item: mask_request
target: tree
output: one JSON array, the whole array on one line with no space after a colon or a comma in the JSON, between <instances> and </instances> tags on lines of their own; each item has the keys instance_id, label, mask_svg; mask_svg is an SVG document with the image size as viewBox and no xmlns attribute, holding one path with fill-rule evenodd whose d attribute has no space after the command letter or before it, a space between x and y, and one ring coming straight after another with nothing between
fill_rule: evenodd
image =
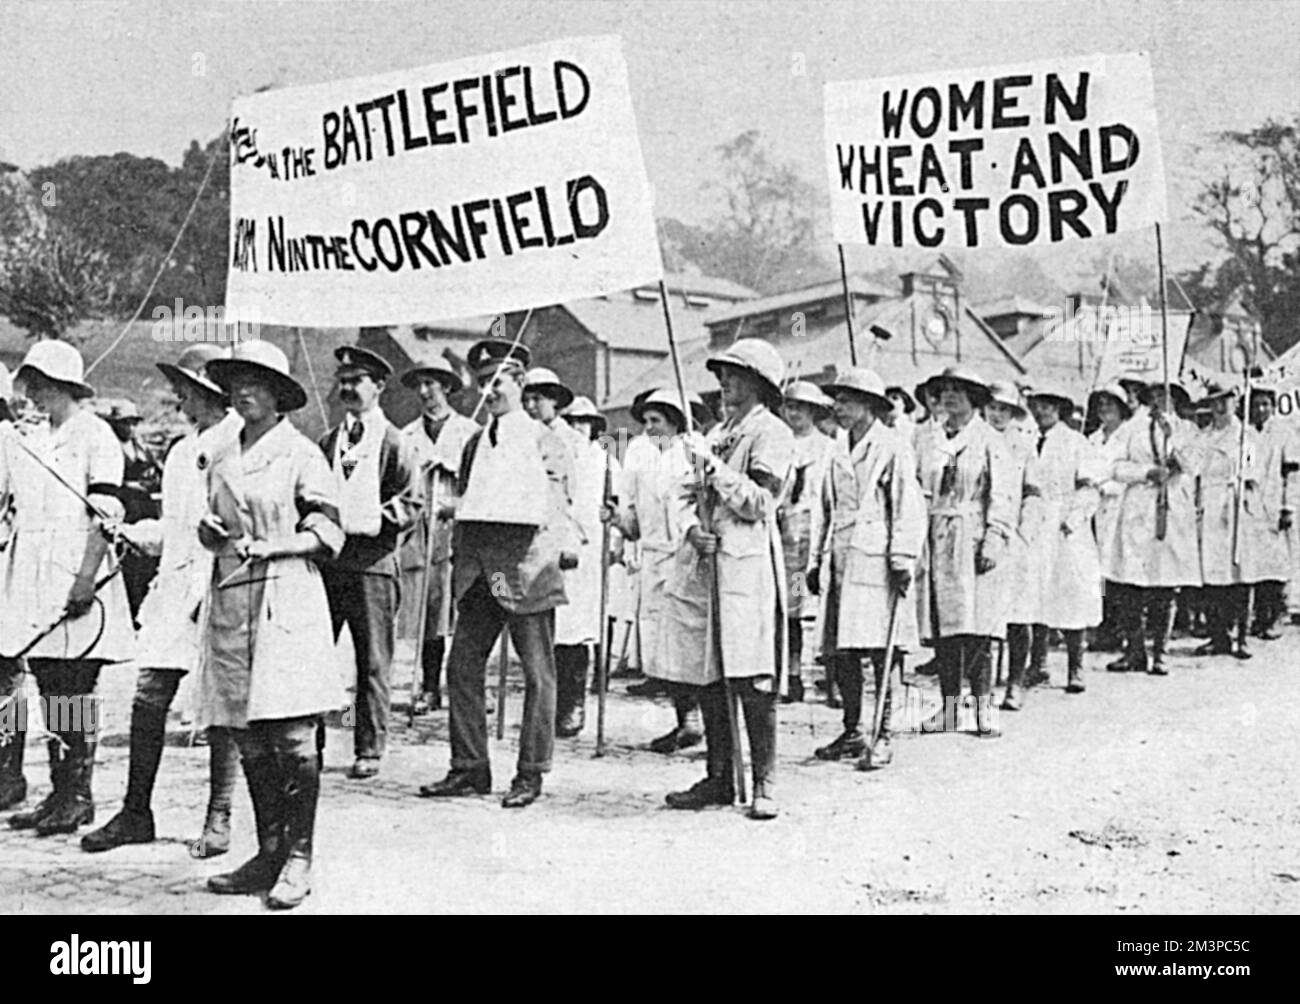
<instances>
[{"instance_id":1,"label":"tree","mask_svg":"<svg viewBox=\"0 0 1300 1004\"><path fill-rule=\"evenodd\" d=\"M1202 309L1216 309L1235 296L1259 322L1263 339L1276 351L1283 351L1297 340L1296 316L1300 315L1300 114L1290 121L1268 120L1262 125L1244 132L1228 131L1219 136L1229 155L1218 176L1204 185L1194 209L1214 232L1227 255L1223 261L1205 263L1187 274L1185 284L1195 304Z\"/></svg>"},{"instance_id":2,"label":"tree","mask_svg":"<svg viewBox=\"0 0 1300 1004\"><path fill-rule=\"evenodd\" d=\"M726 278L766 294L807 282L828 268L816 252L814 216L816 189L801 177L794 165L775 161L763 146L758 130L749 130L716 148L722 170L720 180L706 185L705 191L726 208L702 225L687 224L671 218L659 221L669 263L687 258L709 275Z\"/></svg>"},{"instance_id":3,"label":"tree","mask_svg":"<svg viewBox=\"0 0 1300 1004\"><path fill-rule=\"evenodd\" d=\"M36 338L63 338L80 320L102 316L113 300L114 287L107 255L94 250L58 226L51 226L30 241L10 246L0 261L0 311L16 325Z\"/></svg>"}]
</instances>

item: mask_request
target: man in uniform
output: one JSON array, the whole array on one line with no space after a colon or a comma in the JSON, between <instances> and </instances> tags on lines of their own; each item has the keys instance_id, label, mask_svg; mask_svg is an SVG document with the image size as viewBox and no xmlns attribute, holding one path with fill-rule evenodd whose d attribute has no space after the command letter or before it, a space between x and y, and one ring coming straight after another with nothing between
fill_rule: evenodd
<instances>
[{"instance_id":1,"label":"man in uniform","mask_svg":"<svg viewBox=\"0 0 1300 1004\"><path fill-rule=\"evenodd\" d=\"M802 677L804 576L809 566L810 537L814 512L821 507L819 496L829 456L835 445L835 440L818 430L816 422L834 408L833 403L816 385L805 381L794 381L786 388L782 413L794 436L794 476L787 500L781 511L779 521L787 579L789 658L789 680L784 702L801 702L804 696Z\"/></svg>"},{"instance_id":2,"label":"man in uniform","mask_svg":"<svg viewBox=\"0 0 1300 1004\"><path fill-rule=\"evenodd\" d=\"M554 743L556 680L554 649L555 609L566 602L563 571L578 565L571 524L569 486L572 474L568 449L555 433L527 415L522 406L524 375L530 356L527 347L489 338L472 346L467 359L486 398L489 425L469 438L462 457L456 502L447 504L443 514L456 516L453 538L453 591L457 604L457 618L448 665L450 708L451 768L445 779L420 788L423 797L456 797L490 792L491 778L485 707L486 659L503 629L508 630L522 664L526 690L516 777L501 804L508 809L530 805L541 794L543 774L550 770Z\"/></svg>"},{"instance_id":3,"label":"man in uniform","mask_svg":"<svg viewBox=\"0 0 1300 1004\"><path fill-rule=\"evenodd\" d=\"M397 547L399 534L411 522L404 499L409 498L413 471L399 432L387 420L378 402L392 368L380 355L353 345L336 349L336 380L345 413L343 422L329 431L320 444L334 473L342 526L347 538L341 554L323 568L335 640L346 623L355 649L356 673L354 746L355 760L348 776L362 780L378 774L387 739L395 626L400 592Z\"/></svg>"},{"instance_id":4,"label":"man in uniform","mask_svg":"<svg viewBox=\"0 0 1300 1004\"><path fill-rule=\"evenodd\" d=\"M416 713L441 706L441 676L445 653L445 639L451 634L451 522L439 519L434 504L441 510L443 502L454 502L460 461L465 444L478 428L478 424L452 410L447 397L462 390L461 378L444 358L437 357L402 373L401 383L418 394L423 413L401 430L403 445L413 469L417 472L415 486L421 505L417 531L409 536L402 552L403 581L419 593L428 562L426 595L416 597L417 618L421 600L427 604L424 637L421 649L422 692L417 702Z\"/></svg>"},{"instance_id":5,"label":"man in uniform","mask_svg":"<svg viewBox=\"0 0 1300 1004\"><path fill-rule=\"evenodd\" d=\"M827 591L822 647L829 671L833 672L843 700L843 733L831 743L814 751L818 759L834 760L856 755L861 769L880 769L893 761L890 734L892 690L885 660L891 622L896 656L918 647L914 603L907 600L925 531L925 509L909 441L884 422L892 407L880 377L868 369L849 369L838 373L828 392L834 400L837 419L849 438L831 454L820 500L822 515L808 564L807 581L811 592ZM873 663L876 692L885 687L880 733L870 750L861 729L863 682L861 659L865 654Z\"/></svg>"},{"instance_id":6,"label":"man in uniform","mask_svg":"<svg viewBox=\"0 0 1300 1004\"><path fill-rule=\"evenodd\" d=\"M684 445L698 475L694 507L685 516L685 536L716 577L713 646L702 667L700 696L707 750L707 777L688 790L667 795L667 803L675 809L695 809L734 802L733 758L742 754L734 745L728 701L738 696L750 744L753 776L753 797L748 815L755 819L772 819L778 814L773 792L777 701L783 682L787 650L783 560L776 515L791 477L794 451L791 431L772 411L780 405L784 364L774 346L760 338L743 338L706 362L720 384L726 419L706 437L698 433L684 436Z\"/></svg>"}]
</instances>

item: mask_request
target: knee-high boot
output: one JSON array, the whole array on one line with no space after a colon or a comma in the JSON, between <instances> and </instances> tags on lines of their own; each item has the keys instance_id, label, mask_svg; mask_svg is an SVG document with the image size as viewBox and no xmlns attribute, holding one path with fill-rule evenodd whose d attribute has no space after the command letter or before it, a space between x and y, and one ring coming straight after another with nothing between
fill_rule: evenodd
<instances>
[{"instance_id":1,"label":"knee-high boot","mask_svg":"<svg viewBox=\"0 0 1300 1004\"><path fill-rule=\"evenodd\" d=\"M1047 625L1035 622L1031 627L1029 665L1026 672L1025 683L1026 687L1034 687L1050 683L1050 675L1046 670L1046 663L1050 631Z\"/></svg>"},{"instance_id":2,"label":"knee-high boot","mask_svg":"<svg viewBox=\"0 0 1300 1004\"><path fill-rule=\"evenodd\" d=\"M997 710L991 697L993 670L991 652L991 639L985 636L967 636L964 646L965 659L969 674L971 694L975 701L976 733L980 738L996 738L1002 734L997 722Z\"/></svg>"},{"instance_id":3,"label":"knee-high boot","mask_svg":"<svg viewBox=\"0 0 1300 1004\"><path fill-rule=\"evenodd\" d=\"M46 742L51 790L40 803L27 812L17 813L8 818L8 825L14 829L24 829L33 828L56 808L64 797L66 766L60 747L60 741L56 738L50 738Z\"/></svg>"},{"instance_id":4,"label":"knee-high boot","mask_svg":"<svg viewBox=\"0 0 1300 1004\"><path fill-rule=\"evenodd\" d=\"M127 788L122 809L103 826L81 838L82 850L93 853L106 851L123 845L153 842L156 836L151 807L152 794L164 748L167 708L139 700L133 702L130 729L130 745Z\"/></svg>"},{"instance_id":5,"label":"knee-high boot","mask_svg":"<svg viewBox=\"0 0 1300 1004\"><path fill-rule=\"evenodd\" d=\"M1084 693L1086 686L1083 677L1083 653L1084 633L1082 629L1077 630L1071 629L1063 632L1067 651L1067 667L1068 677L1066 689L1066 693Z\"/></svg>"},{"instance_id":6,"label":"knee-high boot","mask_svg":"<svg viewBox=\"0 0 1300 1004\"><path fill-rule=\"evenodd\" d=\"M7 810L19 804L27 798L27 786L23 772L26 732L17 730L5 737L0 737L4 744L0 746L0 810Z\"/></svg>"},{"instance_id":7,"label":"knee-high boot","mask_svg":"<svg viewBox=\"0 0 1300 1004\"><path fill-rule=\"evenodd\" d=\"M207 729L210 756L209 797L203 832L190 848L192 856L199 858L215 857L227 852L230 844L230 822L235 781L239 759L238 747L229 729L212 726Z\"/></svg>"},{"instance_id":8,"label":"knee-high boot","mask_svg":"<svg viewBox=\"0 0 1300 1004\"><path fill-rule=\"evenodd\" d=\"M445 653L445 639L441 637L427 639L421 651L422 673L422 688L426 697L428 708L437 710L442 707L441 688L442 667Z\"/></svg>"},{"instance_id":9,"label":"knee-high boot","mask_svg":"<svg viewBox=\"0 0 1300 1004\"><path fill-rule=\"evenodd\" d=\"M883 703L881 714L880 730L870 748L857 765L859 770L881 769L889 765L893 761L892 732L892 704L893 698L892 675L887 672L883 662L884 651L872 652L872 662L874 674L874 683L877 694L884 688ZM875 723L873 710L873 729Z\"/></svg>"},{"instance_id":10,"label":"knee-high boot","mask_svg":"<svg viewBox=\"0 0 1300 1004\"><path fill-rule=\"evenodd\" d=\"M774 796L776 749L777 698L775 694L756 690L749 680L742 684L741 701L750 751L753 790L749 816L754 819L775 819L779 812Z\"/></svg>"},{"instance_id":11,"label":"knee-high boot","mask_svg":"<svg viewBox=\"0 0 1300 1004\"><path fill-rule=\"evenodd\" d=\"M832 761L844 758L861 756L866 751L866 742L860 727L862 709L863 677L860 657L855 654L838 653L827 657L828 673L832 674L842 699L843 709L843 729L841 735L827 745L816 749L813 755L822 760Z\"/></svg>"},{"instance_id":12,"label":"knee-high boot","mask_svg":"<svg viewBox=\"0 0 1300 1004\"><path fill-rule=\"evenodd\" d=\"M288 856L267 899L267 906L273 909L290 909L300 905L311 891L311 868L316 817L319 797L320 773L317 763L312 757L288 754L281 757L283 785L282 797L285 813L285 835L287 842Z\"/></svg>"},{"instance_id":13,"label":"knee-high boot","mask_svg":"<svg viewBox=\"0 0 1300 1004\"><path fill-rule=\"evenodd\" d=\"M963 666L963 641L961 636L940 638L935 640L935 657L942 701L942 707L921 724L921 732L957 731Z\"/></svg>"},{"instance_id":14,"label":"knee-high boot","mask_svg":"<svg viewBox=\"0 0 1300 1004\"><path fill-rule=\"evenodd\" d=\"M1117 659L1107 664L1106 669L1111 672L1146 671L1147 658L1143 628L1143 589L1120 583L1109 583L1115 594L1116 621L1124 644L1124 653Z\"/></svg>"},{"instance_id":15,"label":"knee-high boot","mask_svg":"<svg viewBox=\"0 0 1300 1004\"><path fill-rule=\"evenodd\" d=\"M1173 589L1158 588L1150 590L1147 605L1147 631L1151 638L1152 652L1150 671L1153 675L1168 675L1168 669L1165 662L1165 653L1169 631L1174 593Z\"/></svg>"},{"instance_id":16,"label":"knee-high boot","mask_svg":"<svg viewBox=\"0 0 1300 1004\"><path fill-rule=\"evenodd\" d=\"M242 759L242 765L252 804L259 848L257 855L232 872L216 875L208 880L208 890L220 894L249 894L269 889L276 881L288 853L285 831L285 819L283 791L284 781L278 758L272 754Z\"/></svg>"},{"instance_id":17,"label":"knee-high boot","mask_svg":"<svg viewBox=\"0 0 1300 1004\"><path fill-rule=\"evenodd\" d=\"M1008 681L1003 701L1001 706L1003 710L1018 711L1022 708L1024 679L1030 646L1031 626L1026 624L1007 624L1008 666Z\"/></svg>"},{"instance_id":18,"label":"knee-high boot","mask_svg":"<svg viewBox=\"0 0 1300 1004\"><path fill-rule=\"evenodd\" d=\"M556 723L555 730L557 737L567 738L577 736L585 724L585 709L586 681L589 659L589 648L585 645L560 645L555 648L557 679Z\"/></svg>"},{"instance_id":19,"label":"knee-high boot","mask_svg":"<svg viewBox=\"0 0 1300 1004\"><path fill-rule=\"evenodd\" d=\"M80 826L94 821L92 790L93 770L97 743L88 738L89 733L85 728L59 733L65 745L63 783L64 796L51 811L36 823L35 828L39 836L74 833Z\"/></svg>"},{"instance_id":20,"label":"knee-high boot","mask_svg":"<svg viewBox=\"0 0 1300 1004\"><path fill-rule=\"evenodd\" d=\"M727 703L730 698L724 683L720 682L696 688L704 727L706 750L706 777L685 791L668 793L666 803L674 809L695 810L717 805L732 805L735 800L731 734Z\"/></svg>"}]
</instances>

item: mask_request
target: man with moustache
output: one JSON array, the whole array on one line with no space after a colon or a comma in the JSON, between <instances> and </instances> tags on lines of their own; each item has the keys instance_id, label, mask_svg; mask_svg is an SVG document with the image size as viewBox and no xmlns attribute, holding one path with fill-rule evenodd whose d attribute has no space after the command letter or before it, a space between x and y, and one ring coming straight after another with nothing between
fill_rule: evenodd
<instances>
[{"instance_id":1,"label":"man with moustache","mask_svg":"<svg viewBox=\"0 0 1300 1004\"><path fill-rule=\"evenodd\" d=\"M345 419L326 434L320 444L333 471L346 542L340 554L323 569L335 639L347 623L355 649L356 677L354 745L355 761L348 775L356 780L377 776L386 746L396 619L400 592L397 546L399 534L411 522L404 501L411 495L412 467L400 433L387 420L378 402L392 368L380 355L360 347L346 346L336 349L338 395L345 409Z\"/></svg>"},{"instance_id":2,"label":"man with moustache","mask_svg":"<svg viewBox=\"0 0 1300 1004\"><path fill-rule=\"evenodd\" d=\"M428 507L436 501L439 510L454 505L461 458L466 441L479 429L475 422L453 410L447 398L463 389L460 377L446 360L439 357L403 372L400 382L418 395L423 413L401 430L402 442L417 475L416 489L423 504L416 532L410 535L401 555L406 581L420 588L426 560L430 563L427 572L425 635L421 651L422 688L416 704L416 714L441 707L441 675L447 637L451 634L451 522Z\"/></svg>"}]
</instances>

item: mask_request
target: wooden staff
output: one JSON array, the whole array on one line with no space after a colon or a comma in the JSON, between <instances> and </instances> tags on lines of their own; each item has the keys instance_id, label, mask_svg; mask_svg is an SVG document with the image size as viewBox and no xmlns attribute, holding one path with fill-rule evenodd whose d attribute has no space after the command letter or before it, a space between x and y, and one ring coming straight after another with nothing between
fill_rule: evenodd
<instances>
[{"instance_id":1,"label":"wooden staff","mask_svg":"<svg viewBox=\"0 0 1300 1004\"><path fill-rule=\"evenodd\" d=\"M705 651L706 657L716 661L725 688L729 730L731 739L735 794L741 803L747 800L745 780L745 760L741 739L736 695L725 673L718 619L720 604L717 576L716 553L708 557L710 577L710 599ZM661 278L659 288L672 364L687 434L694 432L694 423L685 387L673 326L665 282ZM712 533L712 514L705 502L705 486L702 477L700 481L699 514L702 530Z\"/></svg>"},{"instance_id":2,"label":"wooden staff","mask_svg":"<svg viewBox=\"0 0 1300 1004\"><path fill-rule=\"evenodd\" d=\"M428 620L428 607L430 586L432 579L431 569L437 526L440 482L435 464L431 465L428 474L429 480L425 495L426 509L425 534L420 584L418 592L419 597L418 624L415 645L408 727L414 727L417 701L422 694L423 670L422 664Z\"/></svg>"},{"instance_id":3,"label":"wooden staff","mask_svg":"<svg viewBox=\"0 0 1300 1004\"><path fill-rule=\"evenodd\" d=\"M1234 505L1232 539L1232 565L1239 571L1241 563L1241 519L1244 501L1245 485L1245 460L1247 432L1252 384L1252 370L1255 356L1252 350L1252 358L1245 371L1238 455L1234 482Z\"/></svg>"},{"instance_id":4,"label":"wooden staff","mask_svg":"<svg viewBox=\"0 0 1300 1004\"><path fill-rule=\"evenodd\" d=\"M857 360L852 303L848 282L844 250L843 244L837 244L842 286L842 292L846 314L846 322L848 335L850 362L853 367L857 367Z\"/></svg>"},{"instance_id":5,"label":"wooden staff","mask_svg":"<svg viewBox=\"0 0 1300 1004\"><path fill-rule=\"evenodd\" d=\"M599 657L597 661L597 728L595 757L604 756L605 730L609 664L613 637L608 625L610 528L608 521L602 521L599 614ZM612 475L609 454L607 449L605 455L602 503L602 512L609 505L612 492Z\"/></svg>"},{"instance_id":6,"label":"wooden staff","mask_svg":"<svg viewBox=\"0 0 1300 1004\"><path fill-rule=\"evenodd\" d=\"M892 667L897 625L897 609L902 594L891 588L889 616L880 686L876 688L871 736L867 754L868 763L880 736L883 724L884 709L886 698L892 688L893 667Z\"/></svg>"},{"instance_id":7,"label":"wooden staff","mask_svg":"<svg viewBox=\"0 0 1300 1004\"><path fill-rule=\"evenodd\" d=\"M1170 386L1165 275L1161 226L1157 221L1154 225L1156 239L1161 323L1161 339L1164 397L1163 451L1160 458L1162 466L1168 463L1170 434L1168 430L1172 423L1169 417L1173 404L1171 397ZM1168 473L1167 469L1158 490L1155 535L1157 540L1163 541L1166 537L1169 505Z\"/></svg>"}]
</instances>

